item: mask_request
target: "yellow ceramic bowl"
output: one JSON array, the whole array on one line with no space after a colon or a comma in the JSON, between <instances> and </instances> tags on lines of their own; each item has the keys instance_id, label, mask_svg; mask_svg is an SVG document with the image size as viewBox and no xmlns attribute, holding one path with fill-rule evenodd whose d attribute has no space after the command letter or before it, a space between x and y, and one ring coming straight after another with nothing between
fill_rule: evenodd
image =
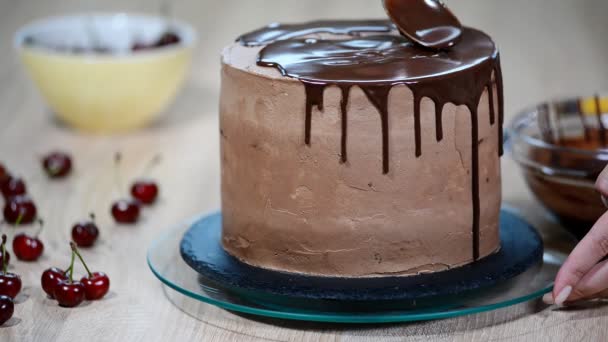
<instances>
[{"instance_id":1,"label":"yellow ceramic bowl","mask_svg":"<svg viewBox=\"0 0 608 342\"><path fill-rule=\"evenodd\" d=\"M189 67L196 38L194 30L186 24L174 21L169 22L160 17L125 14L108 14L75 15L45 19L26 26L15 34L15 46L28 72L53 111L64 121L75 128L89 132L104 133L122 132L142 127L157 117L171 103L183 82ZM136 43L150 43L156 41L169 28L180 37L180 43L159 48L132 52L131 47ZM112 53L74 52L74 48L84 48L90 51L93 46L111 49Z\"/></svg>"}]
</instances>

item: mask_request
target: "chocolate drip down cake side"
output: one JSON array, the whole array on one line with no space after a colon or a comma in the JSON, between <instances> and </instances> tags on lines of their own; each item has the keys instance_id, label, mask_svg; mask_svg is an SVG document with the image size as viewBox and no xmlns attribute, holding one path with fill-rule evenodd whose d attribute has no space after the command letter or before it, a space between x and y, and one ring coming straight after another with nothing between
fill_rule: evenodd
<instances>
[{"instance_id":1,"label":"chocolate drip down cake side","mask_svg":"<svg viewBox=\"0 0 608 342\"><path fill-rule=\"evenodd\" d=\"M457 44L446 50L434 50L420 47L401 35L389 21L336 21L288 25L271 25L245 35L224 50L221 88L222 244L229 254L250 265L280 271L313 275L347 277L406 276L442 271L471 263L494 253L500 249L498 222L501 202L500 157L502 153L503 102L499 54L491 38L476 29L464 28Z\"/></svg>"}]
</instances>

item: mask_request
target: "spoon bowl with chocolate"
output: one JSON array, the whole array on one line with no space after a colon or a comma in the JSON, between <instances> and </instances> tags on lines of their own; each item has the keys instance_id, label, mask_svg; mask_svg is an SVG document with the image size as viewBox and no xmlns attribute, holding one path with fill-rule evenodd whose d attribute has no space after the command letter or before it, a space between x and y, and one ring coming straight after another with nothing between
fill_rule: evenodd
<instances>
[{"instance_id":1,"label":"spoon bowl with chocolate","mask_svg":"<svg viewBox=\"0 0 608 342\"><path fill-rule=\"evenodd\" d=\"M26 25L15 34L14 44L24 66L52 110L58 117L71 126L88 132L103 133L123 132L141 127L159 116L172 100L183 82L189 66L196 37L194 29L188 24L158 16L139 15L120 13L102 13L98 14L80 14L48 18Z\"/></svg>"},{"instance_id":2,"label":"spoon bowl with chocolate","mask_svg":"<svg viewBox=\"0 0 608 342\"><path fill-rule=\"evenodd\" d=\"M524 111L515 118L510 127L508 147L513 157L520 165L527 183L540 202L572 233L579 238L583 237L606 210L600 195L595 189L595 182L600 173L608 164L608 132L606 132L608 107L608 97L596 95L592 96L558 100L541 104L533 108Z\"/></svg>"}]
</instances>

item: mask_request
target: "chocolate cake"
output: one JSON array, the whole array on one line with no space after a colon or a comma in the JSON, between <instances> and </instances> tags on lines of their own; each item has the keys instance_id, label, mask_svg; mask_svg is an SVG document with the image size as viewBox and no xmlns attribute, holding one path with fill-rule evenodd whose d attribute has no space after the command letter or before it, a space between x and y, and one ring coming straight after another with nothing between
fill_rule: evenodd
<instances>
[{"instance_id":1,"label":"chocolate cake","mask_svg":"<svg viewBox=\"0 0 608 342\"><path fill-rule=\"evenodd\" d=\"M426 46L400 34L402 27L385 20L321 21L299 24L273 24L242 36L223 51L220 113L222 181L223 247L229 253L247 264L280 271L339 277L405 276L441 271L467 264L496 252L500 247L498 222L501 200L500 157L502 153L503 98L499 53L490 37L478 30L466 27L449 30L450 40L433 37ZM403 9L386 1L387 11ZM413 22L402 16L396 23ZM394 20L400 12L389 15Z\"/></svg>"}]
</instances>

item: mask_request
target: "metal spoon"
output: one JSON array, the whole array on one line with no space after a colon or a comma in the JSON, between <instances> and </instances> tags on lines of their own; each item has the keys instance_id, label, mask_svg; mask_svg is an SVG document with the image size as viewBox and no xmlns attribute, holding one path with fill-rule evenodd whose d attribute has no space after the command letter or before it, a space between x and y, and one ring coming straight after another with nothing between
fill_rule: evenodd
<instances>
[{"instance_id":1,"label":"metal spoon","mask_svg":"<svg viewBox=\"0 0 608 342\"><path fill-rule=\"evenodd\" d=\"M402 34L421 46L437 50L450 48L456 44L462 36L463 30L463 26L455 15L441 2L437 0L383 0L384 7L388 15Z\"/></svg>"}]
</instances>

